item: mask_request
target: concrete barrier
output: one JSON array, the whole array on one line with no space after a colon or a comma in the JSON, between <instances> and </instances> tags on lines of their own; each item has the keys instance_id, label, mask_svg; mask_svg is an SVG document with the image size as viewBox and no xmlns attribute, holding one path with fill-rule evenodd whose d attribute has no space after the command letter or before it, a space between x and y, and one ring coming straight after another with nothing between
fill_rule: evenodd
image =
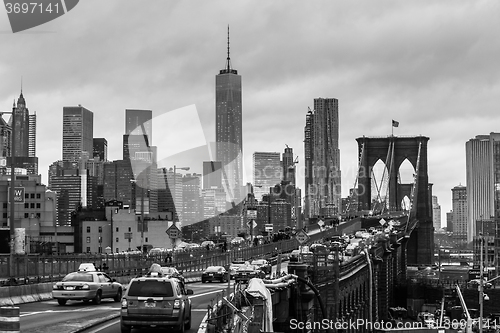
<instances>
[{"instance_id":1,"label":"concrete barrier","mask_svg":"<svg viewBox=\"0 0 500 333\"><path fill-rule=\"evenodd\" d=\"M49 300L53 298L52 295L52 291L53 283L41 283L43 284L38 284L37 287L38 292L37 292L40 297L40 301Z\"/></svg>"},{"instance_id":2,"label":"concrete barrier","mask_svg":"<svg viewBox=\"0 0 500 333\"><path fill-rule=\"evenodd\" d=\"M31 284L30 286L29 284L30 290L30 294L32 295L34 302L36 302L40 301L40 294L39 296L37 285L33 284Z\"/></svg>"},{"instance_id":3,"label":"concrete barrier","mask_svg":"<svg viewBox=\"0 0 500 333\"><path fill-rule=\"evenodd\" d=\"M23 303L23 300L21 296L21 290L20 286L9 286L8 289L9 289L10 299L11 299L13 304L19 304Z\"/></svg>"},{"instance_id":4,"label":"concrete barrier","mask_svg":"<svg viewBox=\"0 0 500 333\"><path fill-rule=\"evenodd\" d=\"M15 307L11 306L12 307L0 307L0 332L11 333L20 333L20 311L19 307Z\"/></svg>"},{"instance_id":5,"label":"concrete barrier","mask_svg":"<svg viewBox=\"0 0 500 333\"><path fill-rule=\"evenodd\" d=\"M9 288L7 287L0 287L0 306L13 305L12 301L10 298Z\"/></svg>"},{"instance_id":6,"label":"concrete barrier","mask_svg":"<svg viewBox=\"0 0 500 333\"><path fill-rule=\"evenodd\" d=\"M31 292L31 289L29 285L22 285L21 287L20 285L21 291L21 298L23 302L23 303L27 303L34 302L35 301L33 296Z\"/></svg>"}]
</instances>

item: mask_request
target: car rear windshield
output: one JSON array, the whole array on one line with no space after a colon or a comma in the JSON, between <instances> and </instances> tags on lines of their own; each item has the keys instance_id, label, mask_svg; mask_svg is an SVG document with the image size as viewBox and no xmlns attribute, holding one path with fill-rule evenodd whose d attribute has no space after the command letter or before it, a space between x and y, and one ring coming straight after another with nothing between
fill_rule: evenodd
<instances>
[{"instance_id":1,"label":"car rear windshield","mask_svg":"<svg viewBox=\"0 0 500 333\"><path fill-rule=\"evenodd\" d=\"M77 282L93 282L93 276L92 274L82 273L70 273L63 278L62 282L74 281Z\"/></svg>"},{"instance_id":2,"label":"car rear windshield","mask_svg":"<svg viewBox=\"0 0 500 333\"><path fill-rule=\"evenodd\" d=\"M174 296L172 284L168 281L149 280L145 281L134 281L130 284L128 295L130 296L153 297L170 297Z\"/></svg>"},{"instance_id":3,"label":"car rear windshield","mask_svg":"<svg viewBox=\"0 0 500 333\"><path fill-rule=\"evenodd\" d=\"M213 266L212 267L208 267L206 270L206 272L216 272L221 271L221 267Z\"/></svg>"}]
</instances>

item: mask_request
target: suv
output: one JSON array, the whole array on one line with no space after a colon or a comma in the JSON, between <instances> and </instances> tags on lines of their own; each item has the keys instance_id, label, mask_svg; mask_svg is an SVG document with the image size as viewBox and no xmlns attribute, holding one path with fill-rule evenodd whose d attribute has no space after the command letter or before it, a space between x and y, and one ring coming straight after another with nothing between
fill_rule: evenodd
<instances>
[{"instance_id":1,"label":"suv","mask_svg":"<svg viewBox=\"0 0 500 333\"><path fill-rule=\"evenodd\" d=\"M173 328L181 332L191 328L191 301L187 296L193 294L193 291L189 289L186 290L183 282L177 278L162 275L160 266L158 264L158 268L151 268L150 272L145 276L132 279L122 298L120 320L122 333L130 333L132 328L149 327L166 327Z\"/></svg>"}]
</instances>

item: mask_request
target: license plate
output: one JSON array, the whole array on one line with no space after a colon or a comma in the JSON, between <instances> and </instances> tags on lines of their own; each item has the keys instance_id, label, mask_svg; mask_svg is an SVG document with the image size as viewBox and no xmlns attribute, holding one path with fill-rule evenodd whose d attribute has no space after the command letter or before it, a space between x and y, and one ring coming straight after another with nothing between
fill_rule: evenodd
<instances>
[{"instance_id":1,"label":"license plate","mask_svg":"<svg viewBox=\"0 0 500 333\"><path fill-rule=\"evenodd\" d=\"M73 290L76 288L72 286L68 286L67 285L66 290Z\"/></svg>"},{"instance_id":2,"label":"license plate","mask_svg":"<svg viewBox=\"0 0 500 333\"><path fill-rule=\"evenodd\" d=\"M209 274L209 276L213 276L213 274Z\"/></svg>"},{"instance_id":3,"label":"license plate","mask_svg":"<svg viewBox=\"0 0 500 333\"><path fill-rule=\"evenodd\" d=\"M145 305L145 307L151 308L156 306L156 303L150 303L146 302Z\"/></svg>"}]
</instances>

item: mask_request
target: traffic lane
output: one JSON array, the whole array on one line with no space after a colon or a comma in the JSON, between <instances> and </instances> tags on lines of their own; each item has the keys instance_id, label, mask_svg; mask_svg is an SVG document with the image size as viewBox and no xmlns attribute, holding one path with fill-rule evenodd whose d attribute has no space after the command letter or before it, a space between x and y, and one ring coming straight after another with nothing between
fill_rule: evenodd
<instances>
[{"instance_id":1,"label":"traffic lane","mask_svg":"<svg viewBox=\"0 0 500 333\"><path fill-rule=\"evenodd\" d=\"M103 299L101 305L95 305L91 303L84 303L80 301L70 301L64 306L59 306L56 300L19 304L20 312L20 324L22 332L48 332L53 333L62 332L66 333L83 326L94 320L120 314L121 302L114 302L110 299ZM193 309L199 309L192 313L202 310L206 312L207 306L214 297L222 290L227 288L227 283L211 283L205 284L197 283L187 284L187 288L194 290L194 295L192 295L192 305ZM203 317L201 315L200 322Z\"/></svg>"},{"instance_id":2,"label":"traffic lane","mask_svg":"<svg viewBox=\"0 0 500 333\"><path fill-rule=\"evenodd\" d=\"M203 284L199 283L189 284L188 288L193 290L195 294L190 296L192 307L192 313L191 311L192 318L191 329L185 331L188 333L193 333L197 332L201 323L207 312L208 306L218 298L219 300L222 294L222 290L227 290L227 283L211 283ZM120 320L118 318L88 329L80 331L82 333L121 333L120 326ZM157 328L151 328L138 329L133 329L131 333L161 332L165 332L165 329ZM234 287L233 281L230 286Z\"/></svg>"}]
</instances>

